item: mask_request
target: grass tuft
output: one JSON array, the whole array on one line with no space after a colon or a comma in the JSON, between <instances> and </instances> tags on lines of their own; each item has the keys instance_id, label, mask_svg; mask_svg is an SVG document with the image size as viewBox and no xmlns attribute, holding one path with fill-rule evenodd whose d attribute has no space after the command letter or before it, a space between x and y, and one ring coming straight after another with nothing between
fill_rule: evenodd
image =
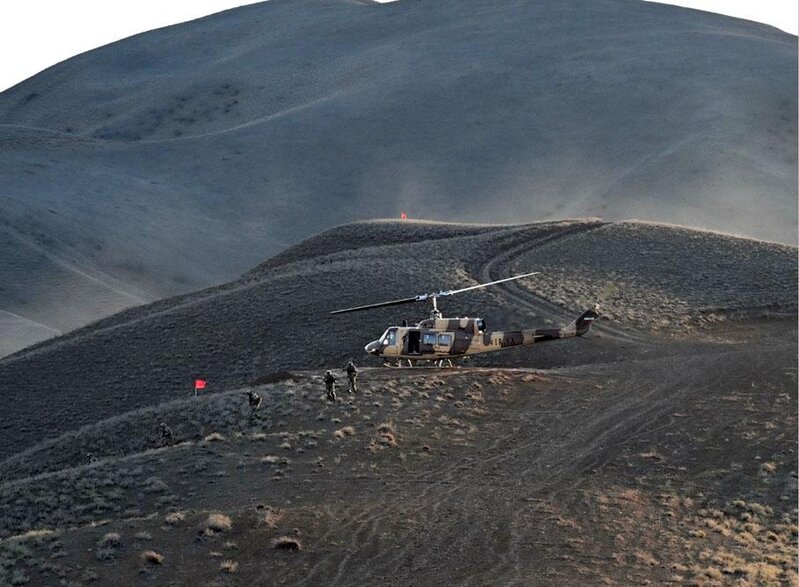
<instances>
[{"instance_id":1,"label":"grass tuft","mask_svg":"<svg viewBox=\"0 0 799 587\"><path fill-rule=\"evenodd\" d=\"M274 548L280 550L285 550L298 551L303 549L302 544L297 538L289 536L283 536L274 540L273 543Z\"/></svg>"},{"instance_id":2,"label":"grass tuft","mask_svg":"<svg viewBox=\"0 0 799 587\"><path fill-rule=\"evenodd\" d=\"M336 438L340 439L346 437L355 435L355 428L351 426L346 426L337 430L333 433Z\"/></svg>"},{"instance_id":3,"label":"grass tuft","mask_svg":"<svg viewBox=\"0 0 799 587\"><path fill-rule=\"evenodd\" d=\"M141 560L146 563L154 565L162 565L165 558L162 554L152 550L142 552L140 556Z\"/></svg>"},{"instance_id":4,"label":"grass tuft","mask_svg":"<svg viewBox=\"0 0 799 587\"><path fill-rule=\"evenodd\" d=\"M209 515L206 524L209 531L216 532L221 532L230 530L232 527L232 521L230 517L221 513L214 513Z\"/></svg>"},{"instance_id":5,"label":"grass tuft","mask_svg":"<svg viewBox=\"0 0 799 587\"><path fill-rule=\"evenodd\" d=\"M220 563L220 570L221 570L229 574L234 574L238 571L239 563L236 561L230 560L226 560Z\"/></svg>"}]
</instances>

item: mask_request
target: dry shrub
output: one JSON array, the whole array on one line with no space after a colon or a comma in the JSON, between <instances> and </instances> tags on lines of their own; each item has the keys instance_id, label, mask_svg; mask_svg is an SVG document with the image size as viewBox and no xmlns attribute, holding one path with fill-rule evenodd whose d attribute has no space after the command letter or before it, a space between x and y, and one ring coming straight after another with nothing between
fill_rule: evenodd
<instances>
[{"instance_id":1,"label":"dry shrub","mask_svg":"<svg viewBox=\"0 0 799 587\"><path fill-rule=\"evenodd\" d=\"M712 559L721 569L723 573L730 575L735 573L737 569L741 568L745 563L745 561L733 553L724 551L720 551L713 554Z\"/></svg>"},{"instance_id":2,"label":"dry shrub","mask_svg":"<svg viewBox=\"0 0 799 587\"><path fill-rule=\"evenodd\" d=\"M289 536L283 536L278 538L273 541L273 548L281 550L287 550L298 551L302 549L302 544L297 538Z\"/></svg>"},{"instance_id":3,"label":"dry shrub","mask_svg":"<svg viewBox=\"0 0 799 587\"><path fill-rule=\"evenodd\" d=\"M370 450L374 450L389 447L397 447L398 443L396 439L396 434L394 422L385 422L378 425L376 437L369 446Z\"/></svg>"},{"instance_id":4,"label":"dry shrub","mask_svg":"<svg viewBox=\"0 0 799 587\"><path fill-rule=\"evenodd\" d=\"M749 503L748 506L750 512L758 516L765 517L773 515L773 509L769 506L765 506L761 504L757 503Z\"/></svg>"},{"instance_id":5,"label":"dry shrub","mask_svg":"<svg viewBox=\"0 0 799 587\"><path fill-rule=\"evenodd\" d=\"M738 543L750 547L754 546L757 542L757 539L750 533L745 531L737 534L733 535L733 539Z\"/></svg>"},{"instance_id":6,"label":"dry shrub","mask_svg":"<svg viewBox=\"0 0 799 587\"><path fill-rule=\"evenodd\" d=\"M209 515L206 523L207 529L213 532L223 532L232 528L232 521L230 517L224 514L218 513L214 513Z\"/></svg>"},{"instance_id":7,"label":"dry shrub","mask_svg":"<svg viewBox=\"0 0 799 587\"><path fill-rule=\"evenodd\" d=\"M165 557L161 554L157 552L152 550L148 550L141 553L140 558L144 563L148 563L154 565L162 565Z\"/></svg>"},{"instance_id":8,"label":"dry shrub","mask_svg":"<svg viewBox=\"0 0 799 587\"><path fill-rule=\"evenodd\" d=\"M336 438L340 439L349 436L355 436L355 431L354 427L350 426L346 426L337 430L333 433Z\"/></svg>"},{"instance_id":9,"label":"dry shrub","mask_svg":"<svg viewBox=\"0 0 799 587\"><path fill-rule=\"evenodd\" d=\"M145 531L141 531L139 532L138 532L134 535L137 540L147 541L152 539L152 535L149 532Z\"/></svg>"},{"instance_id":10,"label":"dry shrub","mask_svg":"<svg viewBox=\"0 0 799 587\"><path fill-rule=\"evenodd\" d=\"M767 563L758 562L754 563L750 563L743 568L749 579L754 581L758 584L773 584L778 583L781 573L781 568Z\"/></svg>"},{"instance_id":11,"label":"dry shrub","mask_svg":"<svg viewBox=\"0 0 799 587\"><path fill-rule=\"evenodd\" d=\"M640 453L639 456L640 458L657 461L659 462L665 460L664 457L654 450L651 450Z\"/></svg>"},{"instance_id":12,"label":"dry shrub","mask_svg":"<svg viewBox=\"0 0 799 587\"><path fill-rule=\"evenodd\" d=\"M220 565L220 570L221 570L230 574L233 574L237 572L239 565L238 561L228 560L224 560Z\"/></svg>"},{"instance_id":13,"label":"dry shrub","mask_svg":"<svg viewBox=\"0 0 799 587\"><path fill-rule=\"evenodd\" d=\"M224 436L218 432L213 432L204 437L204 441L208 443L212 442L223 441L224 441Z\"/></svg>"},{"instance_id":14,"label":"dry shrub","mask_svg":"<svg viewBox=\"0 0 799 587\"><path fill-rule=\"evenodd\" d=\"M99 539L97 545L100 547L118 547L121 542L121 535L116 532L108 532L103 536Z\"/></svg>"},{"instance_id":15,"label":"dry shrub","mask_svg":"<svg viewBox=\"0 0 799 587\"><path fill-rule=\"evenodd\" d=\"M705 520L705 525L709 528L717 532L726 537L729 537L732 533L727 523L720 522L713 518Z\"/></svg>"},{"instance_id":16,"label":"dry shrub","mask_svg":"<svg viewBox=\"0 0 799 587\"><path fill-rule=\"evenodd\" d=\"M764 475L770 475L775 473L777 467L776 463L772 462L765 462L760 465L760 473Z\"/></svg>"},{"instance_id":17,"label":"dry shrub","mask_svg":"<svg viewBox=\"0 0 799 587\"><path fill-rule=\"evenodd\" d=\"M377 434L395 433L395 426L393 422L385 422L378 425L377 430Z\"/></svg>"},{"instance_id":18,"label":"dry shrub","mask_svg":"<svg viewBox=\"0 0 799 587\"><path fill-rule=\"evenodd\" d=\"M284 515L282 510L277 509L267 506L265 514L263 520L266 525L271 528L276 528L278 524Z\"/></svg>"},{"instance_id":19,"label":"dry shrub","mask_svg":"<svg viewBox=\"0 0 799 587\"><path fill-rule=\"evenodd\" d=\"M637 551L633 554L638 562L651 566L655 566L659 564L652 554L642 551Z\"/></svg>"},{"instance_id":20,"label":"dry shrub","mask_svg":"<svg viewBox=\"0 0 799 587\"><path fill-rule=\"evenodd\" d=\"M275 455L266 455L259 460L263 463L272 464L278 463L281 459L282 458Z\"/></svg>"},{"instance_id":21,"label":"dry shrub","mask_svg":"<svg viewBox=\"0 0 799 587\"><path fill-rule=\"evenodd\" d=\"M185 514L181 512L171 512L165 516L165 522L170 525L174 526L176 525L185 519Z\"/></svg>"},{"instance_id":22,"label":"dry shrub","mask_svg":"<svg viewBox=\"0 0 799 587\"><path fill-rule=\"evenodd\" d=\"M698 566L694 566L692 570L694 574L701 577L705 577L709 579L721 583L724 577L723 573L718 568L714 567L707 567L703 568Z\"/></svg>"}]
</instances>

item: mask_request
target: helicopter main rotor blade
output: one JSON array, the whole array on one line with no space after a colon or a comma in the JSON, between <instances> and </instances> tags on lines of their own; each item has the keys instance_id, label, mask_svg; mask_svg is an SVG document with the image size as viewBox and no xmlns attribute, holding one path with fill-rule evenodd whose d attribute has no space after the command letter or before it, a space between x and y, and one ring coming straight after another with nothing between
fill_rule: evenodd
<instances>
[{"instance_id":1,"label":"helicopter main rotor blade","mask_svg":"<svg viewBox=\"0 0 799 587\"><path fill-rule=\"evenodd\" d=\"M413 297L395 300L387 302L366 305L344 309L333 311L329 314L338 314L351 312L364 310L381 307L398 305L420 301L427 299L427 296L416 296Z\"/></svg>"},{"instance_id":2,"label":"helicopter main rotor blade","mask_svg":"<svg viewBox=\"0 0 799 587\"><path fill-rule=\"evenodd\" d=\"M385 302L343 309L330 312L330 314L338 314L364 310L382 307L391 306L424 301L432 299L435 305L435 298L452 295L463 292L486 287L496 284L528 277L539 274L541 272L533 272L480 284L455 290L443 290L436 293L422 294L412 297Z\"/></svg>"},{"instance_id":3,"label":"helicopter main rotor blade","mask_svg":"<svg viewBox=\"0 0 799 587\"><path fill-rule=\"evenodd\" d=\"M482 288L499 283L506 282L536 275L541 273L539 272L532 272L530 273L524 274L489 282L476 285L456 290L448 290L439 292L436 294L432 294L438 297L452 295L471 290Z\"/></svg>"}]
</instances>

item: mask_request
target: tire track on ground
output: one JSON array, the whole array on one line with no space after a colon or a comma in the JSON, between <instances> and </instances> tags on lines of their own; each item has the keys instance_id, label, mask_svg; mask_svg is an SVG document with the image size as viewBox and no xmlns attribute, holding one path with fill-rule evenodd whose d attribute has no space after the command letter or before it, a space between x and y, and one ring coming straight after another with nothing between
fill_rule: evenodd
<instances>
[{"instance_id":1,"label":"tire track on ground","mask_svg":"<svg viewBox=\"0 0 799 587\"><path fill-rule=\"evenodd\" d=\"M580 224L550 231L543 235L533 236L518 244L502 247L500 252L476 268L479 281L485 282L500 279L512 271L511 265L515 259L530 251L559 240L606 227L613 223L597 221L580 223ZM561 307L530 291L517 282L498 283L496 288L505 297L535 316L542 315L553 317L560 321L570 322L577 317L569 314ZM606 337L625 342L651 345L653 341L649 336L624 331L604 325L594 324L594 328ZM516 241L524 231L516 231L511 234L510 240ZM578 310L584 311L585 307Z\"/></svg>"}]
</instances>

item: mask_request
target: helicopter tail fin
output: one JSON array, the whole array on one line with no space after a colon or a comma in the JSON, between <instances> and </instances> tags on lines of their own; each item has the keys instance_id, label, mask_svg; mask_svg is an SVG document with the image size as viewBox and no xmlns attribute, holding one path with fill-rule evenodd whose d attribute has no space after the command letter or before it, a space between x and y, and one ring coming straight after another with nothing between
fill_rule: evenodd
<instances>
[{"instance_id":1,"label":"helicopter tail fin","mask_svg":"<svg viewBox=\"0 0 799 587\"><path fill-rule=\"evenodd\" d=\"M582 336L588 332L592 323L599 315L599 304L595 304L592 308L586 311L582 314L573 322L563 329L564 331L573 332L575 336Z\"/></svg>"}]
</instances>

